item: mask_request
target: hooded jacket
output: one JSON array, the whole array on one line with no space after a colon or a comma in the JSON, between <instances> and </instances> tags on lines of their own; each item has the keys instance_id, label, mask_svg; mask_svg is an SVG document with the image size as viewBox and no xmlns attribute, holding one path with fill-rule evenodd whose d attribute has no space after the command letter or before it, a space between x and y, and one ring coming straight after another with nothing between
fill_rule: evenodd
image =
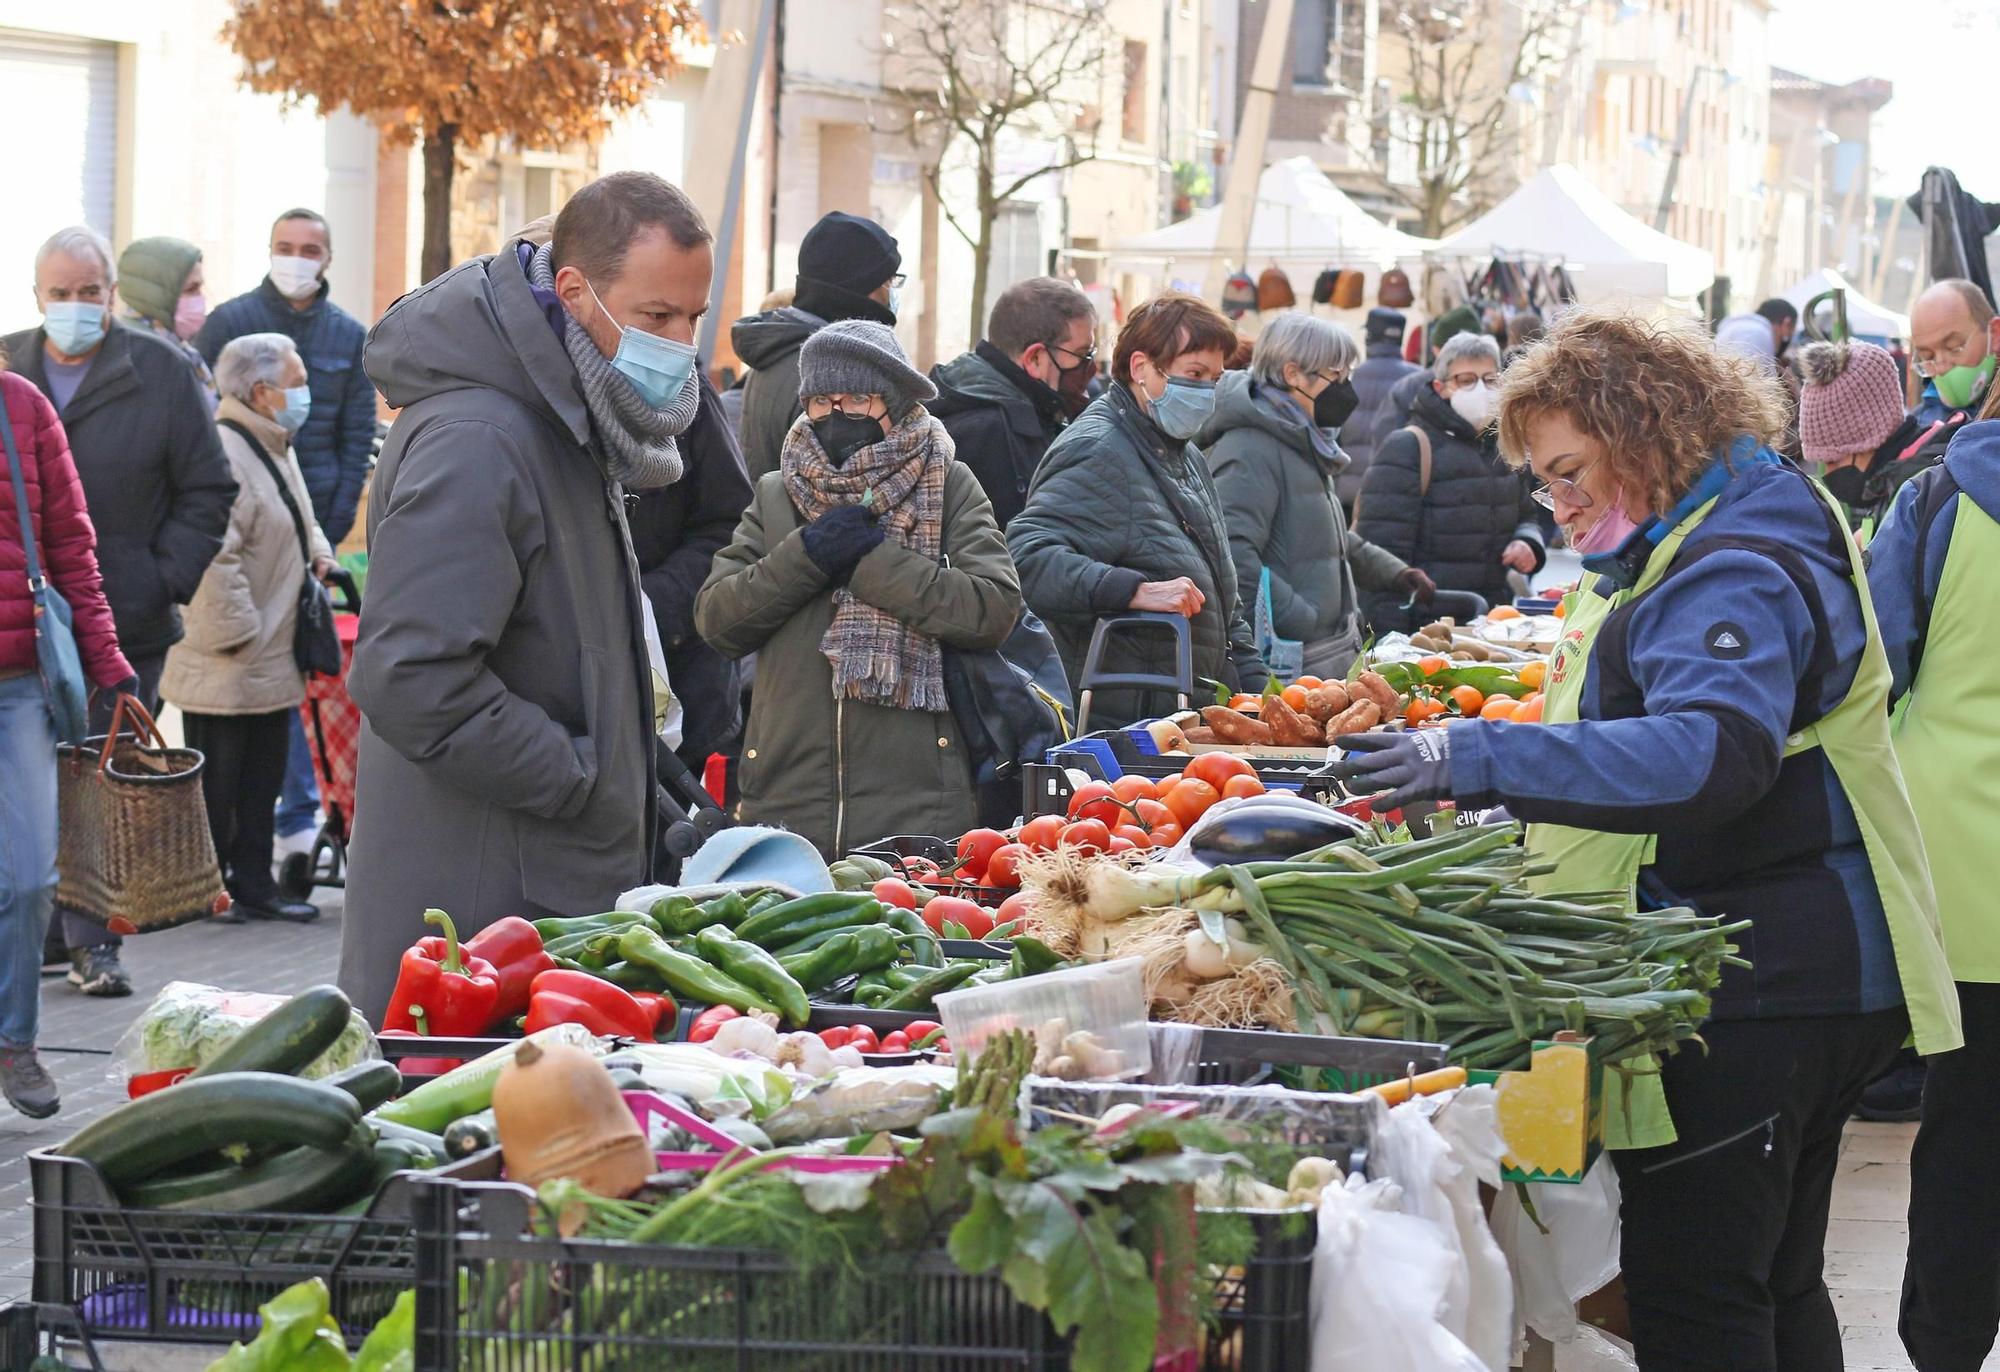
<instances>
[{"instance_id":1,"label":"hooded jacket","mask_svg":"<svg viewBox=\"0 0 2000 1372\"><path fill-rule=\"evenodd\" d=\"M1263 570L1271 571L1272 624L1278 637L1309 642L1347 637L1360 646L1357 583L1371 590L1389 591L1406 564L1350 533L1335 494L1335 482L1345 463L1341 451L1322 438L1318 443L1308 417L1289 398L1259 386L1248 372L1226 372L1218 384L1215 414L1197 441L1205 450L1227 521L1241 604L1252 623Z\"/></svg>"},{"instance_id":2,"label":"hooded jacket","mask_svg":"<svg viewBox=\"0 0 2000 1372\"><path fill-rule=\"evenodd\" d=\"M348 687L364 718L339 983L371 1019L381 1013L424 907L448 908L466 936L505 916L595 911L648 878L655 822L651 675L643 638L639 576L619 487L603 476L579 379L511 244L496 256L475 258L401 298L369 334L367 374L400 410L369 496L370 575Z\"/></svg>"},{"instance_id":3,"label":"hooded jacket","mask_svg":"<svg viewBox=\"0 0 2000 1372\"><path fill-rule=\"evenodd\" d=\"M1410 423L1427 432L1433 455L1429 492L1421 493L1420 449L1414 434L1395 430L1382 439L1363 485L1356 513L1356 534L1386 552L1429 573L1440 590L1474 592L1495 605L1512 599L1500 554L1516 538L1535 549L1537 569L1545 559L1545 541L1525 476L1501 462L1491 429L1478 433L1427 384L1417 392ZM1409 629L1426 611L1403 611L1398 594L1385 590L1364 594L1367 618L1378 633Z\"/></svg>"},{"instance_id":4,"label":"hooded jacket","mask_svg":"<svg viewBox=\"0 0 2000 1372\"><path fill-rule=\"evenodd\" d=\"M800 413L798 353L805 340L827 324L848 318L869 319L894 327L896 316L873 299L800 277L795 304L737 320L731 328L732 348L751 372L745 384L738 435L748 474L753 483L778 467L786 434Z\"/></svg>"},{"instance_id":5,"label":"hooded jacket","mask_svg":"<svg viewBox=\"0 0 2000 1372\"><path fill-rule=\"evenodd\" d=\"M1851 519L1857 529L1865 525L1879 531L1904 485L1939 463L1964 421L1927 424L1911 416L1879 446L1870 458L1858 500L1848 506Z\"/></svg>"},{"instance_id":6,"label":"hooded jacket","mask_svg":"<svg viewBox=\"0 0 2000 1372\"><path fill-rule=\"evenodd\" d=\"M300 589L308 565L291 515L268 468L240 434L218 422L220 440L238 486L222 548L210 564L185 614L186 636L169 653L159 687L161 696L186 711L211 715L260 714L292 709L304 698L305 683L294 657L294 634ZM314 557L332 557L331 547L311 517L311 507L284 428L230 396L221 402L217 420L238 423L251 433L275 465L294 504L304 518Z\"/></svg>"},{"instance_id":7,"label":"hooded jacket","mask_svg":"<svg viewBox=\"0 0 2000 1372\"><path fill-rule=\"evenodd\" d=\"M1126 611L1140 583L1187 577L1200 589L1205 602L1190 622L1195 674L1247 691L1261 690L1267 679L1242 602L1224 512L1200 450L1162 433L1142 411L1126 385L1115 382L1070 425L1049 449L1031 485L1027 504L1008 529L1008 544L1020 573L1024 598L1055 637L1073 688L1081 691L1084 660L1098 617ZM1104 672L1173 675L1174 654L1163 634L1116 637L1101 666ZM1125 724L1171 703L1116 690L1093 695L1091 726Z\"/></svg>"},{"instance_id":8,"label":"hooded jacket","mask_svg":"<svg viewBox=\"0 0 2000 1372\"><path fill-rule=\"evenodd\" d=\"M1880 896L1852 806L1822 748L1786 754L1788 740L1846 699L1867 643L1867 627L1849 559L1850 535L1802 474L1768 451L1738 470L1684 542L1664 580L1610 613L1597 634L1584 679L1580 722L1533 729L1478 721L1449 725L1451 783L1461 805L1504 804L1518 819L1612 832L1657 835L1655 859L1640 872L1639 897L1648 908L1687 903L1710 915L1755 921L1738 943L1751 968L1727 968L1713 1002L1717 1018L1853 1014L1898 1006L1904 1000Z\"/></svg>"},{"instance_id":9,"label":"hooded jacket","mask_svg":"<svg viewBox=\"0 0 2000 1372\"><path fill-rule=\"evenodd\" d=\"M1381 439L1407 421L1407 403L1399 405L1395 398L1399 383L1411 376L1423 374L1423 369L1402 360L1399 344L1386 342L1368 344L1366 359L1355 368L1351 378L1357 397L1357 406L1339 432L1340 447L1349 455L1349 465L1336 477L1336 488L1342 504L1351 510Z\"/></svg>"},{"instance_id":10,"label":"hooded jacket","mask_svg":"<svg viewBox=\"0 0 2000 1372\"><path fill-rule=\"evenodd\" d=\"M25 379L0 370L0 423L9 424L19 458L29 515L44 576L69 604L80 658L91 681L101 687L115 686L134 674L120 650L111 612L104 595L94 549L94 534L84 496L61 425L50 400ZM11 479L0 480L0 676L38 669L34 600L28 587L25 551Z\"/></svg>"},{"instance_id":11,"label":"hooded jacket","mask_svg":"<svg viewBox=\"0 0 2000 1372\"><path fill-rule=\"evenodd\" d=\"M935 367L931 373L940 395L926 407L943 423L955 442L958 460L970 468L993 505L995 517L1003 532L1025 504L1027 493L1043 454L1069 421L1058 393L1024 372L989 342L982 341L973 351Z\"/></svg>"},{"instance_id":12,"label":"hooded jacket","mask_svg":"<svg viewBox=\"0 0 2000 1372\"><path fill-rule=\"evenodd\" d=\"M975 823L973 777L964 742L951 713L904 709L834 697L831 664L821 645L832 621L834 585L805 551L802 519L778 471L759 478L751 504L695 602L696 625L711 645L731 658L757 653L757 677L739 770L741 799L734 815L740 822L779 825L807 837L829 860L882 837L963 831ZM995 649L1011 632L1021 606L1018 579L985 497L969 470L954 460L946 472L942 521L942 560L936 563L890 539L860 558L846 584L851 594L939 641L947 649ZM920 405L902 423L931 424ZM940 425L931 427L938 443L950 444Z\"/></svg>"},{"instance_id":13,"label":"hooded jacket","mask_svg":"<svg viewBox=\"0 0 2000 1372\"><path fill-rule=\"evenodd\" d=\"M136 659L162 654L183 635L180 608L193 597L207 566L221 547L236 487L195 374L173 347L147 334L115 321L61 418L97 539L97 560L123 652ZM12 370L47 394L43 329L37 328L0 340Z\"/></svg>"}]
</instances>

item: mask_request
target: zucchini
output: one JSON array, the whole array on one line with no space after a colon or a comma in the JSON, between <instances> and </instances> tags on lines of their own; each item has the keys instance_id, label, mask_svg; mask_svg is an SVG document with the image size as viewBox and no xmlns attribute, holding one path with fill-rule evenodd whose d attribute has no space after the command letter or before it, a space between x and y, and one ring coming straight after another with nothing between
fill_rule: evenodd
<instances>
[{"instance_id":1,"label":"zucchini","mask_svg":"<svg viewBox=\"0 0 2000 1372\"><path fill-rule=\"evenodd\" d=\"M373 1166L373 1130L357 1123L336 1148L295 1147L248 1167L231 1166L193 1175L140 1183L120 1190L121 1199L132 1208L229 1213L261 1212L316 1213L346 1203L371 1175Z\"/></svg>"},{"instance_id":2,"label":"zucchini","mask_svg":"<svg viewBox=\"0 0 2000 1372\"><path fill-rule=\"evenodd\" d=\"M446 1153L453 1160L461 1159L498 1145L498 1138L493 1110L487 1109L455 1121L444 1130L443 1140Z\"/></svg>"},{"instance_id":3,"label":"zucchini","mask_svg":"<svg viewBox=\"0 0 2000 1372\"><path fill-rule=\"evenodd\" d=\"M349 999L334 985L316 985L296 995L244 1029L213 1058L190 1075L198 1079L233 1072L299 1073L332 1047L349 1025L352 1008Z\"/></svg>"},{"instance_id":4,"label":"zucchini","mask_svg":"<svg viewBox=\"0 0 2000 1372\"><path fill-rule=\"evenodd\" d=\"M301 1144L333 1151L343 1146L360 1122L361 1112L353 1097L338 1087L271 1073L235 1072L192 1078L124 1104L70 1137L57 1151L95 1164L115 1189L157 1175L191 1159L238 1144L256 1149Z\"/></svg>"},{"instance_id":5,"label":"zucchini","mask_svg":"<svg viewBox=\"0 0 2000 1372\"><path fill-rule=\"evenodd\" d=\"M402 1088L402 1075L393 1063L378 1059L358 1064L320 1079L325 1084L340 1088L352 1096L363 1111L371 1110L398 1095Z\"/></svg>"},{"instance_id":6,"label":"zucchini","mask_svg":"<svg viewBox=\"0 0 2000 1372\"><path fill-rule=\"evenodd\" d=\"M425 1166L449 1161L449 1157L443 1138L437 1134L410 1126L378 1119L372 1121L380 1141L384 1143L393 1142L406 1148L419 1151L429 1159Z\"/></svg>"}]
</instances>

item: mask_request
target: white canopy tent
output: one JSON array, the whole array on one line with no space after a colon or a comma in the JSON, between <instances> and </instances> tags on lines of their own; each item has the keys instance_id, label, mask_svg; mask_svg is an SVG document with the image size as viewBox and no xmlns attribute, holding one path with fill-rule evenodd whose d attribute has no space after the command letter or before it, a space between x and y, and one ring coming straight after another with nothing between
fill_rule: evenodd
<instances>
[{"instance_id":1,"label":"white canopy tent","mask_svg":"<svg viewBox=\"0 0 2000 1372\"><path fill-rule=\"evenodd\" d=\"M1849 331L1854 335L1867 338L1907 338L1909 334L1909 318L1878 305L1864 296L1835 269L1825 268L1814 272L1782 293L1782 297L1803 313L1808 301L1830 290L1845 290L1845 307ZM1830 324L1831 301L1820 307L1826 324Z\"/></svg>"},{"instance_id":2,"label":"white canopy tent","mask_svg":"<svg viewBox=\"0 0 2000 1372\"><path fill-rule=\"evenodd\" d=\"M1570 164L1549 165L1486 214L1433 245L1432 257L1487 258L1499 254L1519 254L1559 261L1570 271L1580 299L1592 301L1621 297L1688 298L1709 287L1715 277L1712 253L1655 230L1615 204Z\"/></svg>"},{"instance_id":3,"label":"white canopy tent","mask_svg":"<svg viewBox=\"0 0 2000 1372\"><path fill-rule=\"evenodd\" d=\"M1142 261L1187 261L1203 274L1224 263L1252 274L1274 262L1287 271L1302 299L1316 272L1327 267L1360 269L1370 273L1401 263L1416 264L1430 246L1430 241L1405 234L1372 217L1328 179L1308 156L1301 155L1271 164L1259 179L1248 248L1240 263L1238 247L1219 243L1221 209L1216 207L1199 210L1182 221L1119 243L1110 250L1112 258Z\"/></svg>"}]
</instances>

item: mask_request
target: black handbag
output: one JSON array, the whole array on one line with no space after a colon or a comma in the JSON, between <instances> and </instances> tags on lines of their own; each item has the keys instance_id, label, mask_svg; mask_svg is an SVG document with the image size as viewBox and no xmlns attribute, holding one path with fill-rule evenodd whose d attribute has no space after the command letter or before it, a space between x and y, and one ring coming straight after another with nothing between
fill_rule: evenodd
<instances>
[{"instance_id":1,"label":"black handbag","mask_svg":"<svg viewBox=\"0 0 2000 1372\"><path fill-rule=\"evenodd\" d=\"M329 590L312 572L313 553L305 522L281 471L257 438L240 422L224 419L220 422L246 440L270 475L293 522L306 568L299 596L294 629L293 652L295 663L303 673L338 676L342 668L342 652L333 621L334 608Z\"/></svg>"},{"instance_id":2,"label":"black handbag","mask_svg":"<svg viewBox=\"0 0 2000 1372\"><path fill-rule=\"evenodd\" d=\"M1049 749L1067 740L1073 700L1057 645L1042 621L1025 607L1008 637L998 649L968 650L941 644L945 685L950 708L966 748L976 782L989 782L1016 776L1021 765L1041 761Z\"/></svg>"}]
</instances>

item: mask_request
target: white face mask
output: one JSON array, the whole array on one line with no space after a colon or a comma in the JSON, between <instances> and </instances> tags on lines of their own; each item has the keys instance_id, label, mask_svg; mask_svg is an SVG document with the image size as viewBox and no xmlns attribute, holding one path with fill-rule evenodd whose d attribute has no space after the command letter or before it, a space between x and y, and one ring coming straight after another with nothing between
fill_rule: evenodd
<instances>
[{"instance_id":1,"label":"white face mask","mask_svg":"<svg viewBox=\"0 0 2000 1372\"><path fill-rule=\"evenodd\" d=\"M270 260L269 276L276 288L289 299L296 300L304 298L318 289L323 265L321 260L274 254Z\"/></svg>"},{"instance_id":2,"label":"white face mask","mask_svg":"<svg viewBox=\"0 0 2000 1372\"><path fill-rule=\"evenodd\" d=\"M1449 400L1450 407L1475 430L1483 430L1492 420L1497 409L1498 396L1495 388L1482 384L1454 391Z\"/></svg>"}]
</instances>

